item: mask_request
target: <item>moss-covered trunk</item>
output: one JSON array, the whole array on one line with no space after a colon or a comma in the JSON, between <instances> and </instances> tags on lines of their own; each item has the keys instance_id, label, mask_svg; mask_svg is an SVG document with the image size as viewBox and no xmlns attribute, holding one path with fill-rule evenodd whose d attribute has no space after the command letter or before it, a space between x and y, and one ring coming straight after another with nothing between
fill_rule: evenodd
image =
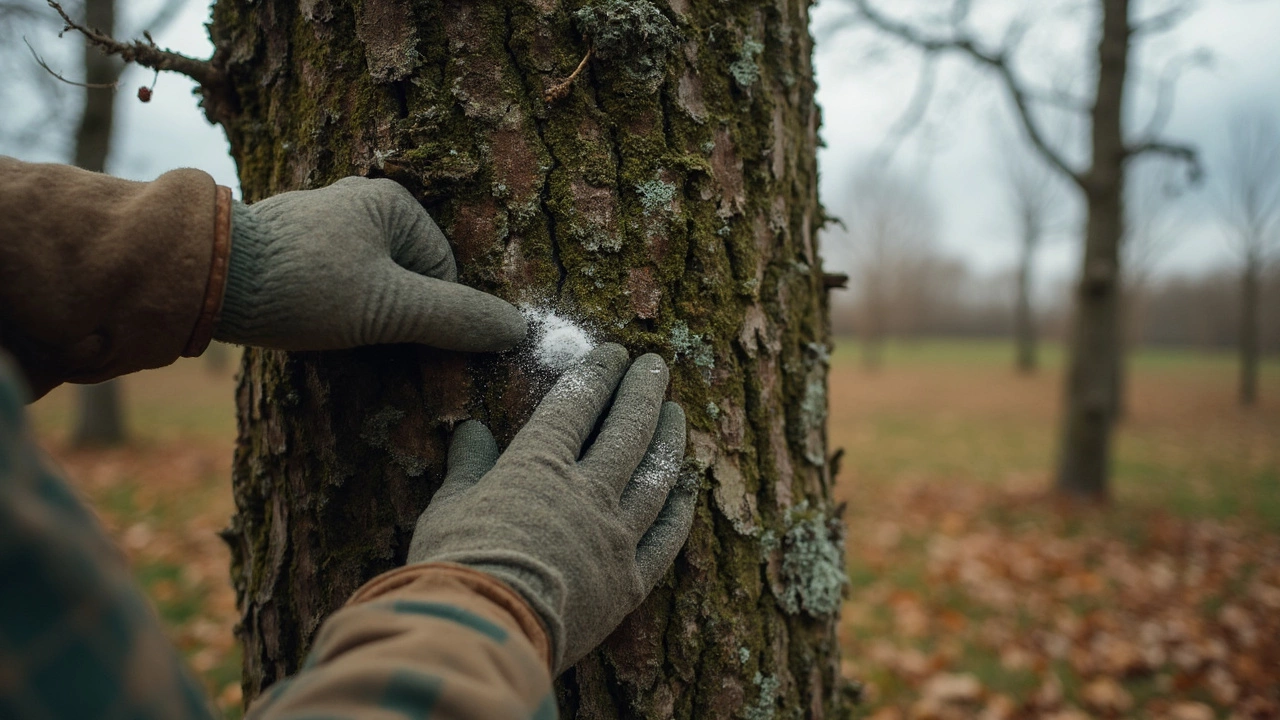
<instances>
[{"instance_id":1,"label":"moss-covered trunk","mask_svg":"<svg viewBox=\"0 0 1280 720\"><path fill-rule=\"evenodd\" d=\"M704 496L689 542L670 577L602 648L562 678L559 693L566 717L831 717L843 704L835 629L843 578L841 523L834 517L825 438L828 323L816 234L824 218L817 201L816 128L807 1L603 1L584 14L580 2L436 2L401 0L218 0L211 32L227 57L239 108L226 124L248 201L291 189L319 187L347 175L389 176L407 186L436 218L454 245L463 281L515 301L554 306L635 352L657 351L672 363L672 394L690 418L689 471L700 474ZM440 482L449 428L464 417L482 418L505 444L528 415L539 395L515 354L484 358L398 346L329 353L248 352L238 392L240 431L234 473L237 514L228 533L243 624L245 698L297 669L322 619L364 580L403 561L415 518ZM594 54L565 96L549 101L545 93L571 73L591 46Z\"/></svg>"}]
</instances>

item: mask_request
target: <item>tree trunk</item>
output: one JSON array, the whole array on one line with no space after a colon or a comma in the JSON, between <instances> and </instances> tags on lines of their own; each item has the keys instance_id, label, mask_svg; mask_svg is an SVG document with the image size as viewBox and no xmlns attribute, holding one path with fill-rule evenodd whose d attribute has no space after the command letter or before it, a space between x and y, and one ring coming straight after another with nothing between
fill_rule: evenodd
<instances>
[{"instance_id":1,"label":"tree trunk","mask_svg":"<svg viewBox=\"0 0 1280 720\"><path fill-rule=\"evenodd\" d=\"M1128 0L1103 0L1102 29L1098 47L1098 85L1091 117L1092 165L1083 183L1087 209L1085 252L1078 285L1065 400L1066 411L1057 485L1059 491L1074 497L1101 499L1107 497L1120 342L1120 278L1119 247L1123 232L1123 194L1126 151L1121 128L1130 34Z\"/></svg>"},{"instance_id":2,"label":"tree trunk","mask_svg":"<svg viewBox=\"0 0 1280 720\"><path fill-rule=\"evenodd\" d=\"M1018 266L1014 323L1014 331L1016 351L1015 368L1021 374L1033 374L1038 367L1037 346L1037 335L1031 300L1032 275L1035 249L1037 242L1034 231L1025 227Z\"/></svg>"},{"instance_id":3,"label":"tree trunk","mask_svg":"<svg viewBox=\"0 0 1280 720\"><path fill-rule=\"evenodd\" d=\"M126 441L127 435L120 395L120 380L113 380L102 383L78 386L76 394L76 418L71 441L75 447L99 447L119 445Z\"/></svg>"},{"instance_id":4,"label":"tree trunk","mask_svg":"<svg viewBox=\"0 0 1280 720\"><path fill-rule=\"evenodd\" d=\"M603 646L560 679L558 691L564 717L766 717L782 706L811 717L834 716L846 706L835 629L844 576L842 527L833 505L825 441L828 316L815 235L824 218L817 201L816 132L807 1L674 0L660 11L645 0L600 3L637 21L600 26L573 18L577 2L410 2L406 0L218 0L211 34L227 54L241 112L225 121L245 195L251 201L285 190L320 187L351 174L391 177L408 187L432 213L453 243L463 281L517 302L553 305L635 352L658 351L672 364L672 397L684 405L691 425L687 469L698 474L705 492L688 544L670 576ZM331 353L246 352L237 397L240 431L233 470L237 512L227 532L242 620L245 698L298 669L321 621L363 581L402 562L415 519L442 478L448 429L467 416L487 421L502 445L509 441L545 390L518 351L491 358L394 345ZM572 72L592 44L595 54L563 98L549 101L543 95ZM669 20L682 38L664 52Z\"/></svg>"},{"instance_id":5,"label":"tree trunk","mask_svg":"<svg viewBox=\"0 0 1280 720\"><path fill-rule=\"evenodd\" d=\"M105 446L122 444L127 438L121 398L121 381L113 380L104 383L77 387L76 418L72 441L75 446ZM74 162L76 166L96 172L104 172L109 151L114 118L115 90L89 87L85 92L84 110L75 137ZM95 85L116 83L123 67L117 58L106 56L95 48L86 46L84 50L84 74L86 84ZM114 33L115 0L84 0L84 20L87 26L99 29L110 35Z\"/></svg>"},{"instance_id":6,"label":"tree trunk","mask_svg":"<svg viewBox=\"0 0 1280 720\"><path fill-rule=\"evenodd\" d=\"M1260 281L1262 262L1251 253L1247 257L1242 271L1241 284L1239 347L1240 360L1239 399L1242 406L1249 407L1257 404L1259 359L1260 348L1259 335Z\"/></svg>"}]
</instances>

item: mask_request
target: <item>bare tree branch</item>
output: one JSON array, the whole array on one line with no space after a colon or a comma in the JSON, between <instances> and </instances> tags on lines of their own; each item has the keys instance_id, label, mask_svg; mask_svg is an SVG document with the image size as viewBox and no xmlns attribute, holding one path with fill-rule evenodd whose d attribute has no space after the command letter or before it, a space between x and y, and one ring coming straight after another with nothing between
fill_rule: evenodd
<instances>
[{"instance_id":1,"label":"bare tree branch","mask_svg":"<svg viewBox=\"0 0 1280 720\"><path fill-rule=\"evenodd\" d=\"M208 61L189 57L160 47L150 40L124 43L94 29L86 27L72 19L56 0L46 0L51 8L59 14L65 23L64 31L74 30L81 34L92 44L108 55L118 55L126 62L130 62L159 71L173 71L190 77L206 88L224 86L226 79L223 72Z\"/></svg>"},{"instance_id":2,"label":"bare tree branch","mask_svg":"<svg viewBox=\"0 0 1280 720\"><path fill-rule=\"evenodd\" d=\"M1188 179L1193 183L1199 182L1203 176L1203 170L1197 149L1189 145L1166 141L1150 140L1126 147L1125 152L1126 158L1131 159L1148 154L1164 155L1168 158L1186 163L1188 170Z\"/></svg>"},{"instance_id":3,"label":"bare tree branch","mask_svg":"<svg viewBox=\"0 0 1280 720\"><path fill-rule=\"evenodd\" d=\"M925 115L931 100L936 79L936 64L933 57L926 55L923 60L913 95L907 106L891 126L870 164L887 165L903 141L920 123Z\"/></svg>"},{"instance_id":4,"label":"bare tree branch","mask_svg":"<svg viewBox=\"0 0 1280 720\"><path fill-rule=\"evenodd\" d=\"M1071 166L1061 154L1049 144L1033 115L1031 105L1032 99L1024 85L1013 72L1008 59L1012 52L1013 45L1006 45L996 52L985 51L972 36L962 33L947 38L931 37L909 25L892 19L872 7L869 0L853 0L861 17L879 29L916 48L927 55L934 55L946 52L958 52L987 67L998 75L1014 103L1021 124L1032 144L1047 162L1074 182L1083 187L1086 181L1082 174ZM1019 23L1014 23L1005 42L1016 42L1020 37Z\"/></svg>"},{"instance_id":5,"label":"bare tree branch","mask_svg":"<svg viewBox=\"0 0 1280 720\"><path fill-rule=\"evenodd\" d=\"M52 69L47 63L36 51L24 35L23 41L30 51L37 64L50 75L62 82L69 85L90 89L108 89L115 90L119 84L115 82L109 83L87 83L74 81L66 78L60 73Z\"/></svg>"},{"instance_id":6,"label":"bare tree branch","mask_svg":"<svg viewBox=\"0 0 1280 720\"><path fill-rule=\"evenodd\" d=\"M1176 4L1164 11L1155 14L1145 19L1133 21L1131 25L1131 35L1135 36L1165 32L1174 28L1198 9L1198 3L1191 0L1186 0Z\"/></svg>"},{"instance_id":7,"label":"bare tree branch","mask_svg":"<svg viewBox=\"0 0 1280 720\"><path fill-rule=\"evenodd\" d=\"M1162 72L1157 88L1155 105L1150 119L1140 136L1152 139L1162 133L1171 115L1178 81L1186 70L1196 67L1206 68L1212 65L1215 56L1206 48L1200 48L1190 53L1180 55L1169 61Z\"/></svg>"}]
</instances>

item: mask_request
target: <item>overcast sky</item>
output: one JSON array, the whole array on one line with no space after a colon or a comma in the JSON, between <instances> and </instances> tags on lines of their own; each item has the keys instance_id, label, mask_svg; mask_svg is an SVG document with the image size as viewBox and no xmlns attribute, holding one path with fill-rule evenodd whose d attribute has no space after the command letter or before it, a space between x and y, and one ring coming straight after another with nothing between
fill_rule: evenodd
<instances>
[{"instance_id":1,"label":"overcast sky","mask_svg":"<svg viewBox=\"0 0 1280 720\"><path fill-rule=\"evenodd\" d=\"M1206 0L1200 10L1174 32L1142 49L1137 65L1150 70L1134 86L1133 115L1140 119L1149 108L1157 71L1172 57L1204 46L1216 56L1213 68L1188 71L1178 85L1175 109L1165 135L1199 144L1210 172L1207 186L1182 198L1178 218L1184 237L1161 261L1159 272L1190 272L1231 262L1232 254L1213 224L1207 197L1212 193L1215 161L1224 151L1226 124L1233 113L1247 107L1262 108L1280 117L1280 0ZM894 168L924 184L939 207L941 245L984 273L1000 273L1011 264L1015 247L1005 207L998 146L1017 134L998 84L960 60L943 64L928 120L894 154ZM820 151L824 202L838 214L854 168L878 150L915 89L920 59L911 52L872 38L866 30L830 30L848 12L843 0L822 0L813 11L819 103L823 106L825 148ZM149 179L173 167L200 167L233 189L238 185L222 131L206 122L190 92L194 84L179 75L162 74L149 105L134 100L137 86L151 83L152 73L130 68L122 84L110 171L129 178ZM1025 74L1038 81L1086 82L1090 20L1070 11L1080 0L1036 0L1036 11L1044 13L1024 43ZM204 2L192 0L183 14L155 39L161 44L199 57L212 52L203 27L209 12ZM978 33L997 38L1012 9L1030 6L1023 0L974 1L973 25ZM1079 251L1069 232L1046 248L1039 267L1044 275L1062 281L1074 272ZM47 59L75 76L74 40L32 30L28 37ZM0 151L30 159L66 159L56 147L8 144ZM120 33L137 28L156 2L128 2ZM880 6L898 14L943 0L878 0Z\"/></svg>"}]
</instances>

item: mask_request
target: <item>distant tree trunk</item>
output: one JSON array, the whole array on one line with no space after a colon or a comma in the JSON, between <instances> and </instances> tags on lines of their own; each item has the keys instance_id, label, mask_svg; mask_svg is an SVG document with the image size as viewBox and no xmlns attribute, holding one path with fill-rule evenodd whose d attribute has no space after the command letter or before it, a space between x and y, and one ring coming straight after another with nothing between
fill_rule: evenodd
<instances>
[{"instance_id":1,"label":"distant tree trunk","mask_svg":"<svg viewBox=\"0 0 1280 720\"><path fill-rule=\"evenodd\" d=\"M1035 250L1038 240L1031 228L1024 228L1024 235L1022 239L1018 264L1014 321L1014 331L1016 351L1015 367L1020 374L1033 374L1038 368L1037 343L1037 334L1031 299L1032 277Z\"/></svg>"},{"instance_id":2,"label":"distant tree trunk","mask_svg":"<svg viewBox=\"0 0 1280 720\"><path fill-rule=\"evenodd\" d=\"M1259 325L1260 292L1261 282L1261 260L1250 255L1246 259L1241 276L1239 350L1240 361L1239 400L1242 406L1251 407L1257 403L1258 389L1258 375L1260 358Z\"/></svg>"},{"instance_id":3,"label":"distant tree trunk","mask_svg":"<svg viewBox=\"0 0 1280 720\"><path fill-rule=\"evenodd\" d=\"M463 281L519 302L552 304L635 352L658 351L672 363L672 395L690 415L689 469L706 490L690 539L672 574L603 646L560 680L559 696L564 717L709 718L787 716L838 717L846 704L835 631L844 575L841 523L835 514L826 451L828 312L815 236L824 216L817 202L817 108L814 103L807 1L676 0L660 11L646 0L602 4L638 19L636 26L597 28L572 19L578 2L410 2L406 0L218 0L211 34L232 61L228 67L242 112L224 120L246 197L253 201L285 190L320 187L349 174L388 175L408 187L432 213L453 243ZM246 701L299 667L320 623L363 581L403 562L414 521L441 481L448 429L467 416L485 420L505 445L528 416L543 391L521 351L491 358L394 345L328 353L246 352L237 398L240 431L233 474L237 513L228 532L241 617ZM543 96L571 72L593 43L596 54L562 100ZM683 36L667 54L663 17Z\"/></svg>"},{"instance_id":4,"label":"distant tree trunk","mask_svg":"<svg viewBox=\"0 0 1280 720\"><path fill-rule=\"evenodd\" d=\"M1082 183L1087 211L1085 249L1076 298L1076 307L1070 339L1070 354L1066 391L1066 411L1057 482L1058 491L1075 497L1105 498L1108 492L1111 444L1120 357L1120 243L1124 233L1124 180L1127 151L1122 132L1122 118L1131 32L1128 0L1104 0L1097 63L1097 90L1091 116L1092 164Z\"/></svg>"},{"instance_id":5,"label":"distant tree trunk","mask_svg":"<svg viewBox=\"0 0 1280 720\"><path fill-rule=\"evenodd\" d=\"M208 373L216 375L221 374L226 370L230 361L231 353L231 349L227 344L215 341L211 343L202 356L205 369Z\"/></svg>"},{"instance_id":6,"label":"distant tree trunk","mask_svg":"<svg viewBox=\"0 0 1280 720\"><path fill-rule=\"evenodd\" d=\"M1198 152L1192 147L1158 138L1167 122L1173 84L1164 85L1145 135L1128 144L1123 133L1124 98L1130 49L1141 38L1171 30L1194 9L1194 3L1180 3L1142 19L1130 16L1130 0L1098 0L1101 22L1095 62L1096 82L1090 108L1090 166L1082 171L1048 142L1034 109L1037 93L1028 89L1013 64L1025 29L1018 20L1009 25L1005 43L994 48L970 32L969 16L974 4L965 0L952 2L950 31L943 32L902 21L875 8L870 0L852 0L862 17L877 28L922 51L929 62L942 53L960 53L994 74L1005 87L1028 140L1044 160L1081 190L1087 210L1085 245L1070 338L1070 353L1065 394L1065 411L1056 486L1060 492L1077 497L1103 499L1107 493L1120 345L1120 271L1119 248L1124 228L1125 163L1142 155L1160 155L1186 163L1194 180L1199 178Z\"/></svg>"},{"instance_id":7,"label":"distant tree trunk","mask_svg":"<svg viewBox=\"0 0 1280 720\"><path fill-rule=\"evenodd\" d=\"M99 384L79 386L77 390L75 427L72 436L72 443L77 446L106 446L122 444L127 438L121 395L121 381L114 380ZM75 138L74 162L79 168L104 173L109 152L113 125L115 90L89 87L85 92L84 108ZM86 85L108 84L117 82L123 66L117 58L106 56L93 47L84 47L84 74ZM115 31L115 0L84 0L85 24L111 34Z\"/></svg>"},{"instance_id":8,"label":"distant tree trunk","mask_svg":"<svg viewBox=\"0 0 1280 720\"><path fill-rule=\"evenodd\" d=\"M123 444L127 439L127 435L120 395L120 381L114 380L109 382L79 386L76 393L76 418L72 436L72 444L77 447L102 447Z\"/></svg>"}]
</instances>

